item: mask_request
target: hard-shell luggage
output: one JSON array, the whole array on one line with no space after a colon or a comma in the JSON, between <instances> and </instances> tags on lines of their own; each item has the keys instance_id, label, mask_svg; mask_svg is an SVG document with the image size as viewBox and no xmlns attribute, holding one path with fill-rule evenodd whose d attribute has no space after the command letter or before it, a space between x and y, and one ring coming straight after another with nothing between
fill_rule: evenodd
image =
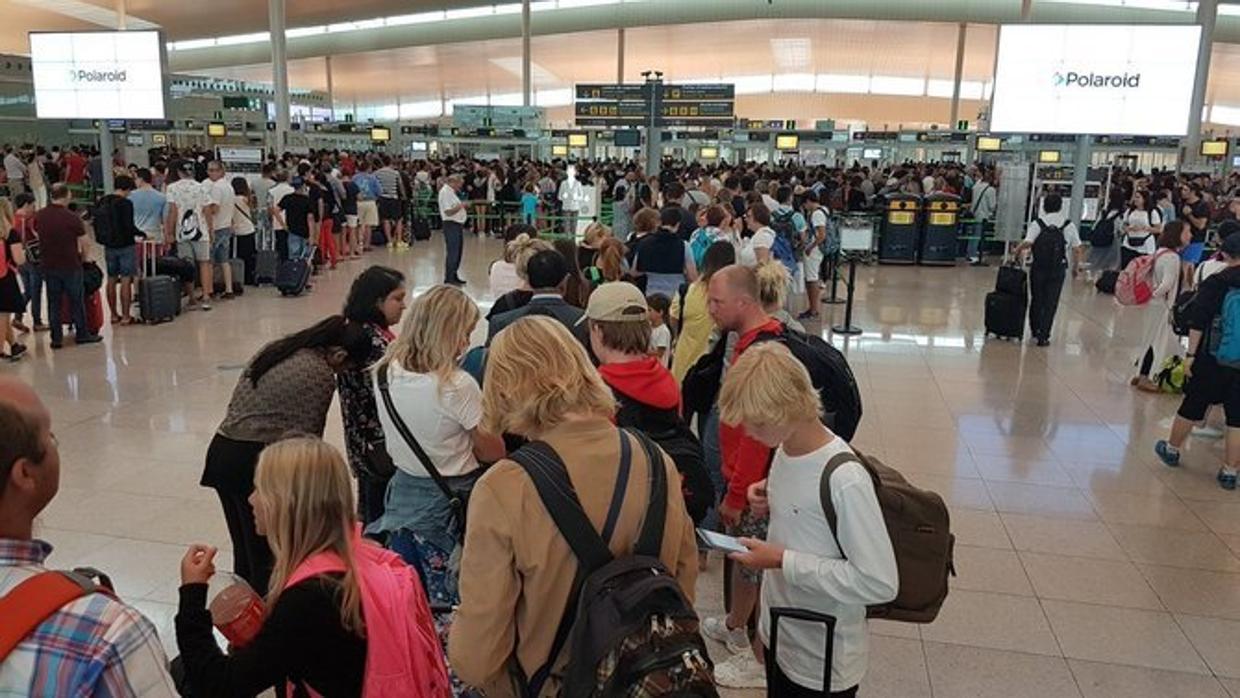
<instances>
[{"instance_id":1,"label":"hard-shell luggage","mask_svg":"<svg viewBox=\"0 0 1240 698\"><path fill-rule=\"evenodd\" d=\"M429 240L431 236L431 229L428 220L423 216L415 214L412 219L412 236L414 240L421 241Z\"/></svg>"},{"instance_id":2,"label":"hard-shell luggage","mask_svg":"<svg viewBox=\"0 0 1240 698\"><path fill-rule=\"evenodd\" d=\"M181 296L180 285L177 279L167 275L156 274L156 265L158 254L158 243L151 241L143 241L142 246L143 263L141 267L141 275L138 281L137 306L136 318L146 323L159 323L173 320L180 312Z\"/></svg>"},{"instance_id":3,"label":"hard-shell luggage","mask_svg":"<svg viewBox=\"0 0 1240 698\"><path fill-rule=\"evenodd\" d=\"M781 607L771 607L770 612L769 646L765 654L767 681L767 695L771 698L780 698L793 690L793 683L784 673L777 663L778 638L781 619L786 618L804 623L819 623L825 626L825 663L822 696L829 696L831 692L832 661L834 646L834 633L836 622L835 617L804 609Z\"/></svg>"},{"instance_id":4,"label":"hard-shell luggage","mask_svg":"<svg viewBox=\"0 0 1240 698\"><path fill-rule=\"evenodd\" d=\"M1098 292L1108 294L1114 294L1117 282L1120 274L1119 270L1113 269L1107 269L1101 273L1099 277L1095 283L1095 287Z\"/></svg>"},{"instance_id":5,"label":"hard-shell luggage","mask_svg":"<svg viewBox=\"0 0 1240 698\"><path fill-rule=\"evenodd\" d=\"M1027 296L1023 294L1018 295L996 291L987 294L985 298L985 333L1003 339L1022 340L1024 333L1025 317L1027 309Z\"/></svg>"},{"instance_id":6,"label":"hard-shell luggage","mask_svg":"<svg viewBox=\"0 0 1240 698\"><path fill-rule=\"evenodd\" d=\"M232 286L231 292L235 295L242 295L244 291L245 265L244 260L236 258L228 259L228 263L231 268ZM229 291L224 285L223 268L219 265L213 265L213 293L220 294Z\"/></svg>"},{"instance_id":7,"label":"hard-shell luggage","mask_svg":"<svg viewBox=\"0 0 1240 698\"><path fill-rule=\"evenodd\" d=\"M256 234L258 243L254 261L255 265L254 276L254 284L274 283L280 263L279 253L276 248L274 231L264 224Z\"/></svg>"},{"instance_id":8,"label":"hard-shell luggage","mask_svg":"<svg viewBox=\"0 0 1240 698\"><path fill-rule=\"evenodd\" d=\"M84 296L84 304L88 333L94 335L100 332L104 323L103 301L101 292L97 290ZM63 294L60 301L61 322L67 325L74 323L68 294Z\"/></svg>"}]
</instances>

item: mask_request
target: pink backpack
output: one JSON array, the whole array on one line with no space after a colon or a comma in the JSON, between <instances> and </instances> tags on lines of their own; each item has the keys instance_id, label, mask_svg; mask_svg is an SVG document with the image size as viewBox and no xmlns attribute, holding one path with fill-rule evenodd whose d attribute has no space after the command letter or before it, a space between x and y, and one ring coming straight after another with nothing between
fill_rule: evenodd
<instances>
[{"instance_id":1,"label":"pink backpack","mask_svg":"<svg viewBox=\"0 0 1240 698\"><path fill-rule=\"evenodd\" d=\"M1172 250L1163 249L1151 255L1143 255L1134 259L1121 271L1116 282L1114 296L1121 305L1143 305L1149 302L1153 295L1153 270L1157 258L1164 254L1175 254Z\"/></svg>"},{"instance_id":2,"label":"pink backpack","mask_svg":"<svg viewBox=\"0 0 1240 698\"><path fill-rule=\"evenodd\" d=\"M354 535L353 547L362 595L362 607L367 636L367 654L362 698L382 698L410 696L417 698L450 698L451 690L442 647L435 630L427 599L415 572L394 553L361 538L360 531ZM334 552L321 552L304 561L288 579L285 589L316 575L345 571L345 565ZM290 683L285 694L292 696L295 688Z\"/></svg>"}]
</instances>

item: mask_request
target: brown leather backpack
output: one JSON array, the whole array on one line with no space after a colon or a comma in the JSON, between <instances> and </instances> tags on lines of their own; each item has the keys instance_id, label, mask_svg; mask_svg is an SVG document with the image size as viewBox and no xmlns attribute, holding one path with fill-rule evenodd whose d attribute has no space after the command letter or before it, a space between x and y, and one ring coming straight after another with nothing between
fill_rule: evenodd
<instances>
[{"instance_id":1,"label":"brown leather backpack","mask_svg":"<svg viewBox=\"0 0 1240 698\"><path fill-rule=\"evenodd\" d=\"M954 537L949 530L949 512L941 497L936 493L914 487L898 472L875 458L858 453L847 452L836 455L827 464L820 479L820 497L823 509L838 544L837 517L830 496L830 478L836 469L850 462L858 462L870 474L892 545L899 575L899 590L893 602L868 607L867 617L915 623L929 623L934 620L948 593L948 577L955 575L953 560Z\"/></svg>"}]
</instances>

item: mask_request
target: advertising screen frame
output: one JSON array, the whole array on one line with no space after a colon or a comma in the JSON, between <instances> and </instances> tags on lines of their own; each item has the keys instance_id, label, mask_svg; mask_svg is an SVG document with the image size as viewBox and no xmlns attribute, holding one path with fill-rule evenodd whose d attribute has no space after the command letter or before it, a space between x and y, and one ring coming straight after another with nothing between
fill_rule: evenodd
<instances>
[{"instance_id":1,"label":"advertising screen frame","mask_svg":"<svg viewBox=\"0 0 1240 698\"><path fill-rule=\"evenodd\" d=\"M36 119L63 119L67 118L98 119L168 119L168 105L170 93L170 77L167 46L163 29L154 29L116 30L104 29L70 31L58 30L33 30L27 32L27 45L30 50L30 63L35 103ZM80 114L73 116L44 116L39 114L38 85L34 77L36 60L31 36L40 35L95 35L136 34L139 33L155 33L158 50L160 78L160 113L140 116L105 113Z\"/></svg>"}]
</instances>

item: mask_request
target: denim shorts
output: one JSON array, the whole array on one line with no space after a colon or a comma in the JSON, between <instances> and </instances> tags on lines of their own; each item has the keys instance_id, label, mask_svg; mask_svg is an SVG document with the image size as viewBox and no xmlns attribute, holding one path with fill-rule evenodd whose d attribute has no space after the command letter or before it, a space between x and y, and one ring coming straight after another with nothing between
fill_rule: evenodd
<instances>
[{"instance_id":1,"label":"denim shorts","mask_svg":"<svg viewBox=\"0 0 1240 698\"><path fill-rule=\"evenodd\" d=\"M137 273L136 247L132 245L124 248L104 248L106 270L109 277L135 277Z\"/></svg>"},{"instance_id":2,"label":"denim shorts","mask_svg":"<svg viewBox=\"0 0 1240 698\"><path fill-rule=\"evenodd\" d=\"M210 261L219 264L227 263L231 256L231 242L233 238L233 232L231 228L225 228L214 231L210 251Z\"/></svg>"}]
</instances>

